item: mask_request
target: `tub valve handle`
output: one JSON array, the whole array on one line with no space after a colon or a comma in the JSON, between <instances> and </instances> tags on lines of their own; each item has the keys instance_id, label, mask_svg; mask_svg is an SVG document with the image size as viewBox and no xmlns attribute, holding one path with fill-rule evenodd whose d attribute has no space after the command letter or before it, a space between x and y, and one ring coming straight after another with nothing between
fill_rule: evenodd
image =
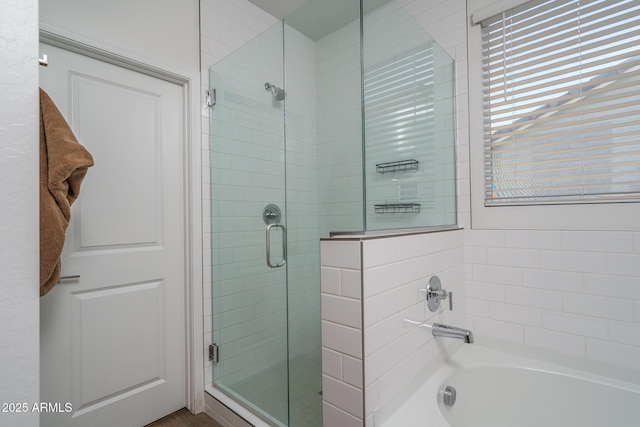
<instances>
[{"instance_id":1,"label":"tub valve handle","mask_svg":"<svg viewBox=\"0 0 640 427\"><path fill-rule=\"evenodd\" d=\"M453 310L453 303L452 292L448 292L442 288L440 279L436 276L432 276L429 281L426 291L426 298L428 307L433 313L438 309L440 305L440 301L448 298L449 302L449 310Z\"/></svg>"}]
</instances>

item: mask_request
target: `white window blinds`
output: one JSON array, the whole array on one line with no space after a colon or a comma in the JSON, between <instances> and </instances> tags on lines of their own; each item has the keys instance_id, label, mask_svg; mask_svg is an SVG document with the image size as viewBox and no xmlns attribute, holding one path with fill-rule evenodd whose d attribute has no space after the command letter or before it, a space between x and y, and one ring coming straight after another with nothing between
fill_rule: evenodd
<instances>
[{"instance_id":1,"label":"white window blinds","mask_svg":"<svg viewBox=\"0 0 640 427\"><path fill-rule=\"evenodd\" d=\"M483 70L485 205L600 202L607 201L640 201L640 0L536 0L482 21Z\"/></svg>"}]
</instances>

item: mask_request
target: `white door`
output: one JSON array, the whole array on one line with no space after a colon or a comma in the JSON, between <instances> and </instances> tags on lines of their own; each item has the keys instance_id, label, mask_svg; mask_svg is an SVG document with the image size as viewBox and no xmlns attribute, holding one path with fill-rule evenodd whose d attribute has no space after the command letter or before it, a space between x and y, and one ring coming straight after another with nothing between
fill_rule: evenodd
<instances>
[{"instance_id":1,"label":"white door","mask_svg":"<svg viewBox=\"0 0 640 427\"><path fill-rule=\"evenodd\" d=\"M48 93L71 126L79 142L88 149L95 161L83 181L79 199L74 203L61 262L63 276L80 276L76 279L63 279L41 301L41 402L51 404L41 412L41 425L48 427L141 426L185 406L186 392L184 201L184 112L182 86L62 49L42 44L41 52L48 55L49 66L40 70L40 85Z\"/></svg>"}]
</instances>

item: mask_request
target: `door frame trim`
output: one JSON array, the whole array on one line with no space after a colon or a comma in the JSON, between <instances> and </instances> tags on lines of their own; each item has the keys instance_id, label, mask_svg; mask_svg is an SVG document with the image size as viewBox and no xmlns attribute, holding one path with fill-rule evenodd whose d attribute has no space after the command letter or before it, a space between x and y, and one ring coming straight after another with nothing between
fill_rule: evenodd
<instances>
[{"instance_id":1,"label":"door frame trim","mask_svg":"<svg viewBox=\"0 0 640 427\"><path fill-rule=\"evenodd\" d=\"M182 202L184 221L183 227L184 241L185 320L186 330L185 366L186 370L185 387L185 405L192 413L204 412L204 355L203 294L202 283L203 273L202 247L201 186L201 167L202 157L200 148L201 142L198 138L199 117L196 91L199 86L199 74L191 77L169 71L147 63L96 46L79 40L75 36L71 38L41 27L39 31L39 42L57 47L175 84L182 88L183 124L183 147L184 161L183 165L184 195Z\"/></svg>"}]
</instances>

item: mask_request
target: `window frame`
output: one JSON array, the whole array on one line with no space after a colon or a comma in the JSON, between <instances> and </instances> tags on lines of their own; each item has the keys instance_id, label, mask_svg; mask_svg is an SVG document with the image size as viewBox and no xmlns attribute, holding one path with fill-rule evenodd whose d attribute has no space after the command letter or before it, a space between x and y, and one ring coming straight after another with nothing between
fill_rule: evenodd
<instances>
[{"instance_id":1,"label":"window frame","mask_svg":"<svg viewBox=\"0 0 640 427\"><path fill-rule=\"evenodd\" d=\"M587 203L524 205L485 206L484 193L484 170L483 157L484 153L483 124L482 71L482 45L480 24L474 24L482 19L525 2L521 0L503 1L475 0L473 4L477 7L473 10L468 9L469 15L467 36L468 54L470 168L471 218L472 228L483 229L538 229L561 230L640 230L640 202Z\"/></svg>"}]
</instances>

